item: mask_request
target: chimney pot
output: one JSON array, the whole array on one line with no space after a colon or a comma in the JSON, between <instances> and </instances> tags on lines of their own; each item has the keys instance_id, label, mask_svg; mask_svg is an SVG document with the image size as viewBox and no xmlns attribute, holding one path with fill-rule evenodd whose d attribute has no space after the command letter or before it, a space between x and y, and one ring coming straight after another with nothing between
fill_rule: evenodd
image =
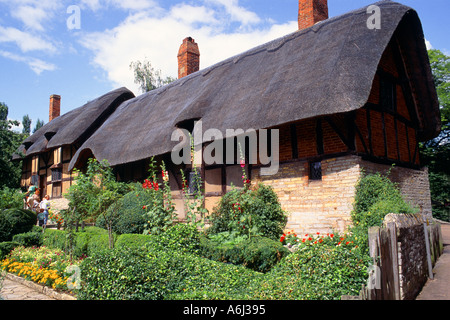
<instances>
[{"instance_id":1,"label":"chimney pot","mask_svg":"<svg viewBox=\"0 0 450 320\"><path fill-rule=\"evenodd\" d=\"M60 116L60 103L61 97L58 95L54 94L50 96L49 115L49 122L56 118Z\"/></svg>"},{"instance_id":2,"label":"chimney pot","mask_svg":"<svg viewBox=\"0 0 450 320\"><path fill-rule=\"evenodd\" d=\"M321 21L328 19L328 7L327 0L299 0L298 24L299 30L302 30L308 28Z\"/></svg>"},{"instance_id":3,"label":"chimney pot","mask_svg":"<svg viewBox=\"0 0 450 320\"><path fill-rule=\"evenodd\" d=\"M198 45L192 37L186 37L183 41L179 49L178 56L178 78L184 77L199 70L200 64L200 54L199 50Z\"/></svg>"}]
</instances>

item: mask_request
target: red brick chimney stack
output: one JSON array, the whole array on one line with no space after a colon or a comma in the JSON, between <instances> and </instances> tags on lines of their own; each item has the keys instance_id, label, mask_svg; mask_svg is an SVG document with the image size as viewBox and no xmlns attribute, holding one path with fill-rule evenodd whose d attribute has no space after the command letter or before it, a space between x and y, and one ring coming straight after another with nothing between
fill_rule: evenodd
<instances>
[{"instance_id":1,"label":"red brick chimney stack","mask_svg":"<svg viewBox=\"0 0 450 320\"><path fill-rule=\"evenodd\" d=\"M178 56L178 78L181 78L199 70L200 64L200 54L198 46L192 38L190 37L184 39L179 49Z\"/></svg>"},{"instance_id":2,"label":"red brick chimney stack","mask_svg":"<svg viewBox=\"0 0 450 320\"><path fill-rule=\"evenodd\" d=\"M49 115L49 122L56 118L60 116L60 102L61 98L59 95L55 95L55 94L50 96Z\"/></svg>"},{"instance_id":3,"label":"red brick chimney stack","mask_svg":"<svg viewBox=\"0 0 450 320\"><path fill-rule=\"evenodd\" d=\"M327 0L299 0L299 4L298 21L299 30L302 30L308 28L321 21L328 19L328 7Z\"/></svg>"}]
</instances>

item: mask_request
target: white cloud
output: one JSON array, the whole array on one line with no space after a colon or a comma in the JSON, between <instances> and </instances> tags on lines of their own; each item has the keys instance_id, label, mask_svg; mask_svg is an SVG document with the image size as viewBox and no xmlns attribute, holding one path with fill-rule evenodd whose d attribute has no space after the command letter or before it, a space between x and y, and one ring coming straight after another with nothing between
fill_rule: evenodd
<instances>
[{"instance_id":1,"label":"white cloud","mask_svg":"<svg viewBox=\"0 0 450 320\"><path fill-rule=\"evenodd\" d=\"M93 11L96 11L108 8L109 7L114 7L126 10L133 10L135 11L148 9L152 7L156 6L156 2L152 0L81 0L80 3L81 7L88 8Z\"/></svg>"},{"instance_id":2,"label":"white cloud","mask_svg":"<svg viewBox=\"0 0 450 320\"><path fill-rule=\"evenodd\" d=\"M207 0L207 2L216 3L221 5L225 7L226 12L229 14L232 21L236 21L241 23L244 25L255 24L261 22L261 20L256 13L250 11L238 5L238 0Z\"/></svg>"},{"instance_id":3,"label":"white cloud","mask_svg":"<svg viewBox=\"0 0 450 320\"><path fill-rule=\"evenodd\" d=\"M41 37L37 35L31 33L25 32L15 28L11 27L4 27L0 26L0 42L12 42L16 44L20 48L22 52L37 51L45 51L49 53L52 53L56 51L55 46L50 42L45 40Z\"/></svg>"},{"instance_id":4,"label":"white cloud","mask_svg":"<svg viewBox=\"0 0 450 320\"><path fill-rule=\"evenodd\" d=\"M42 8L38 8L29 6L20 6L11 11L11 15L16 18L22 21L28 28L40 31L44 30L43 24L43 20L45 20L49 15L47 11Z\"/></svg>"},{"instance_id":5,"label":"white cloud","mask_svg":"<svg viewBox=\"0 0 450 320\"><path fill-rule=\"evenodd\" d=\"M431 42L426 39L425 38L425 42L427 50L433 49L433 47L431 43Z\"/></svg>"},{"instance_id":6,"label":"white cloud","mask_svg":"<svg viewBox=\"0 0 450 320\"><path fill-rule=\"evenodd\" d=\"M240 28L244 24L262 22L256 14L248 12L238 6L238 1L206 0L203 6L192 6L184 3L175 6L156 15L149 12L141 12L131 15L119 25L113 29L100 32L85 34L80 39L81 44L94 53L93 64L106 71L109 80L116 86L125 86L138 94L138 87L133 80L133 74L128 65L133 61L148 59L153 67L162 70L164 76L177 77L177 52L184 38L190 36L198 43L201 55L200 62L202 69L259 45L297 30L297 22L293 21L285 24L266 27L256 25L251 28ZM233 30L227 30L223 27L229 20L231 15L241 23ZM219 14L224 8L217 8L217 3L222 4L230 14L225 16Z\"/></svg>"},{"instance_id":7,"label":"white cloud","mask_svg":"<svg viewBox=\"0 0 450 320\"><path fill-rule=\"evenodd\" d=\"M40 74L44 71L51 71L56 70L56 66L52 64L36 58L32 57L21 56L13 53L1 50L0 51L0 56L18 62L26 63L33 71L34 72L39 75Z\"/></svg>"}]
</instances>

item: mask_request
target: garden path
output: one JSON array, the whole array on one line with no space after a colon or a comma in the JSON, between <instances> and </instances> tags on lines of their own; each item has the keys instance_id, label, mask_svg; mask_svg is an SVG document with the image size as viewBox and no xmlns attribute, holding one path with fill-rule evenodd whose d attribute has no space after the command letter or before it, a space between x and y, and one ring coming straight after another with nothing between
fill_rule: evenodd
<instances>
[{"instance_id":1,"label":"garden path","mask_svg":"<svg viewBox=\"0 0 450 320\"><path fill-rule=\"evenodd\" d=\"M4 280L2 289L0 292L0 297L4 300L75 300L75 298L69 295L65 294L59 293L51 289L41 285L26 280L20 277L8 273Z\"/></svg>"},{"instance_id":2,"label":"garden path","mask_svg":"<svg viewBox=\"0 0 450 320\"><path fill-rule=\"evenodd\" d=\"M450 300L450 223L442 223L441 227L443 239L444 248L444 252L439 258L433 270L434 280L429 279L425 285L421 292L415 300Z\"/></svg>"}]
</instances>

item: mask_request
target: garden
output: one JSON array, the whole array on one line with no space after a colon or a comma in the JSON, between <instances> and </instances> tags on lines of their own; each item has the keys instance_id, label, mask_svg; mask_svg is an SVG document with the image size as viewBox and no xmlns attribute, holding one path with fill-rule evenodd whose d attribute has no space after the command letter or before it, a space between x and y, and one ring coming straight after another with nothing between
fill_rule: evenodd
<instances>
[{"instance_id":1,"label":"garden","mask_svg":"<svg viewBox=\"0 0 450 320\"><path fill-rule=\"evenodd\" d=\"M0 214L0 269L46 286L75 295L78 300L265 300L338 300L344 295L357 295L368 278L367 270L371 261L368 254L367 231L370 226L380 225L385 215L391 212L411 213L415 210L404 202L398 189L387 177L379 174L365 174L358 183L353 213L353 227L345 234L332 233L298 234L285 230L287 215L282 209L274 191L266 185L253 185L247 180L243 164L244 188L234 188L224 196L210 216L203 209L203 198L200 188L188 188L187 181L183 184L187 222L177 223L164 162L159 168L152 160L148 179L143 183L121 183L116 181L107 163L91 160L85 173L79 172L76 184L71 187L66 197L70 200L69 208L53 217L63 224L61 230L37 227L35 214L29 211L12 207L3 209ZM78 221L95 221L95 226L75 228ZM3 201L13 207L14 201Z\"/></svg>"}]
</instances>

